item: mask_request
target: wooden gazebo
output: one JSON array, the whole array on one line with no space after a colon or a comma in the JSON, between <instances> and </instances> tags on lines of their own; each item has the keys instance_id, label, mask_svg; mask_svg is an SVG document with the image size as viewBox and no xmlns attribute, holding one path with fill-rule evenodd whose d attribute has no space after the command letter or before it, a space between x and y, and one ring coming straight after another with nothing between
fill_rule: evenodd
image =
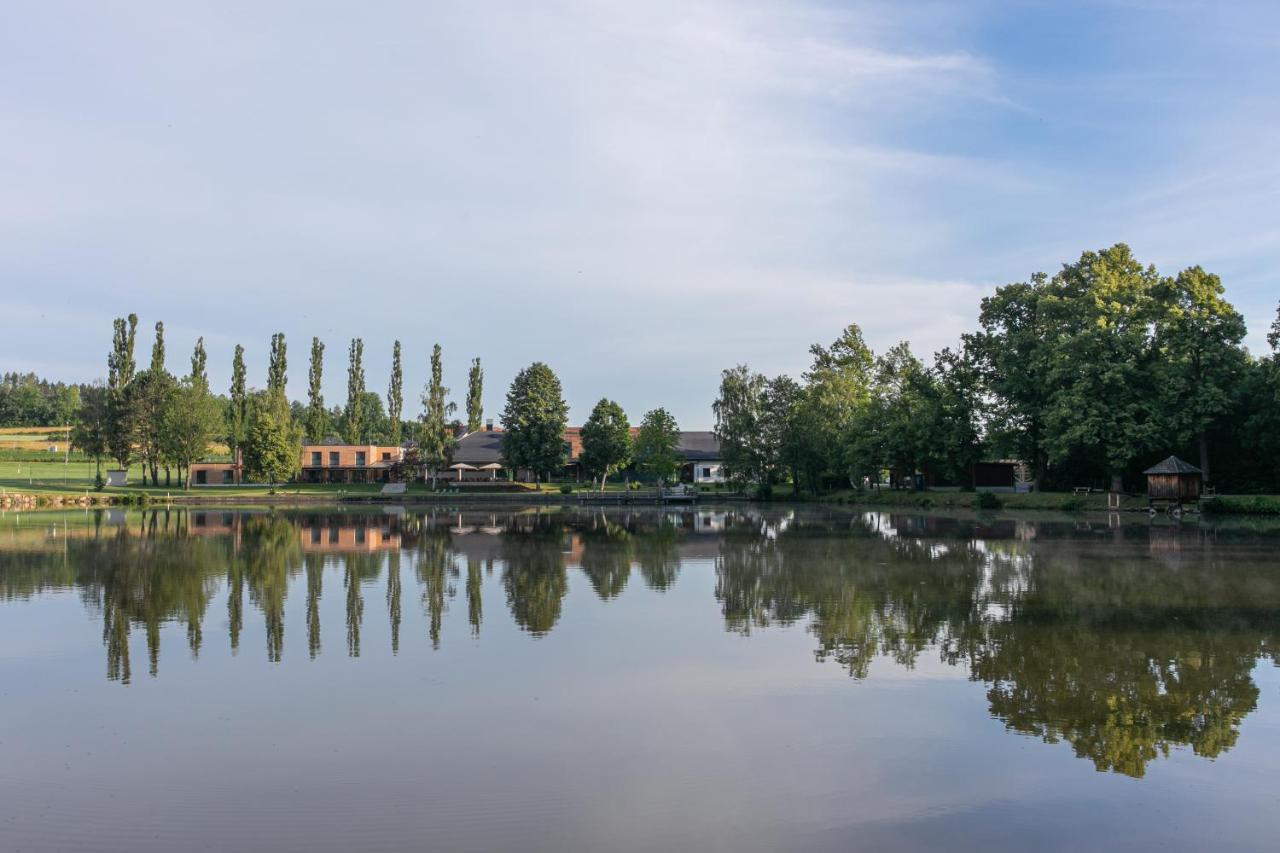
<instances>
[{"instance_id":1,"label":"wooden gazebo","mask_svg":"<svg viewBox=\"0 0 1280 853\"><path fill-rule=\"evenodd\" d=\"M1183 504L1197 504L1200 498L1203 475L1200 469L1175 456L1171 456L1144 471L1147 480L1148 498L1149 506L1153 508L1159 504L1180 509Z\"/></svg>"}]
</instances>

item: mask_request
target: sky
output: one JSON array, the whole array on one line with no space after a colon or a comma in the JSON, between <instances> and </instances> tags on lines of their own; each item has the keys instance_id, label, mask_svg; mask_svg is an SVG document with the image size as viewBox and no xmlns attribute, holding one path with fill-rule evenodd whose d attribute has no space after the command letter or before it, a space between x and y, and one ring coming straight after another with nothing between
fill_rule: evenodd
<instances>
[{"instance_id":1,"label":"sky","mask_svg":"<svg viewBox=\"0 0 1280 853\"><path fill-rule=\"evenodd\" d=\"M326 342L326 404L344 403L348 341L363 337L368 388L386 391L393 339L404 342L406 415L418 415L432 344L443 345L446 383L461 406L471 357L486 368L485 415L498 417L513 374L533 361L548 362L561 378L575 423L603 396L619 401L634 421L663 405L688 429L709 428L720 371L741 362L769 375L804 371L810 346L857 322L877 352L905 339L925 359L974 326L982 295L1119 241L1167 274L1196 263L1222 276L1228 296L1249 322L1249 349L1262 353L1280 289L1280 3L1155 0L1076 2L623 2L229 2L198 4L10 0L0 17L0 367L75 382L103 377L114 316L140 315L139 361L147 361L153 323L165 322L170 370L184 374L195 337L204 335L213 386L226 387L234 344L246 346L251 384L264 385L270 334L282 330L289 344L289 396L304 399L311 336Z\"/></svg>"}]
</instances>

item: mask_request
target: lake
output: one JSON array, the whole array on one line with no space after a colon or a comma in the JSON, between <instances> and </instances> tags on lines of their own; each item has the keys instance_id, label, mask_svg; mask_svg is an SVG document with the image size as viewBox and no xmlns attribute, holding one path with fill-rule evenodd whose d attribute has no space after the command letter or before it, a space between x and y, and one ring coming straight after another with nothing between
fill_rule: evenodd
<instances>
[{"instance_id":1,"label":"lake","mask_svg":"<svg viewBox=\"0 0 1280 853\"><path fill-rule=\"evenodd\" d=\"M479 509L121 510L0 516L0 851L495 851L1275 850L1280 824L1280 524L1114 516L1082 519L742 507L713 509Z\"/></svg>"}]
</instances>

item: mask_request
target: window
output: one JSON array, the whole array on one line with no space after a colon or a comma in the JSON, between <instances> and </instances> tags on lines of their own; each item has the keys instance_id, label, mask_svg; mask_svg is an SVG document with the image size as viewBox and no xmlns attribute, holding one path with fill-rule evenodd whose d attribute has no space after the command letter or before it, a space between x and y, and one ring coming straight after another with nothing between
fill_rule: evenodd
<instances>
[{"instance_id":1,"label":"window","mask_svg":"<svg viewBox=\"0 0 1280 853\"><path fill-rule=\"evenodd\" d=\"M318 524L310 529L310 537L311 543L317 545L321 544L321 529Z\"/></svg>"},{"instance_id":2,"label":"window","mask_svg":"<svg viewBox=\"0 0 1280 853\"><path fill-rule=\"evenodd\" d=\"M362 467L366 465L366 452L362 451L357 451L355 455L355 465L358 467Z\"/></svg>"},{"instance_id":3,"label":"window","mask_svg":"<svg viewBox=\"0 0 1280 853\"><path fill-rule=\"evenodd\" d=\"M381 457L382 461L390 461L391 457L390 452L382 452Z\"/></svg>"},{"instance_id":4,"label":"window","mask_svg":"<svg viewBox=\"0 0 1280 853\"><path fill-rule=\"evenodd\" d=\"M224 470L222 473L222 481L224 485L233 483L233 472L230 470Z\"/></svg>"},{"instance_id":5,"label":"window","mask_svg":"<svg viewBox=\"0 0 1280 853\"><path fill-rule=\"evenodd\" d=\"M313 451L311 454L311 466L318 467L322 465L322 455L320 451Z\"/></svg>"},{"instance_id":6,"label":"window","mask_svg":"<svg viewBox=\"0 0 1280 853\"><path fill-rule=\"evenodd\" d=\"M335 451L331 451L329 454L329 466L334 467L338 467L340 464L339 457L339 453Z\"/></svg>"},{"instance_id":7,"label":"window","mask_svg":"<svg viewBox=\"0 0 1280 853\"><path fill-rule=\"evenodd\" d=\"M712 469L709 467L703 467L703 477L708 479L712 477Z\"/></svg>"},{"instance_id":8,"label":"window","mask_svg":"<svg viewBox=\"0 0 1280 853\"><path fill-rule=\"evenodd\" d=\"M355 540L356 544L364 544L366 540L366 530L362 527L357 527L355 530Z\"/></svg>"},{"instance_id":9,"label":"window","mask_svg":"<svg viewBox=\"0 0 1280 853\"><path fill-rule=\"evenodd\" d=\"M207 485L207 471L203 470L198 470L195 475L195 481L197 485Z\"/></svg>"}]
</instances>

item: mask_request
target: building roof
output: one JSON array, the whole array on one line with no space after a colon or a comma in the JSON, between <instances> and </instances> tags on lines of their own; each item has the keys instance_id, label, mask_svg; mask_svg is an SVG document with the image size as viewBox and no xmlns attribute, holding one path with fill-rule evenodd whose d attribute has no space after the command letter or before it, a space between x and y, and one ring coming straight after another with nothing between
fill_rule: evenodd
<instances>
[{"instance_id":1,"label":"building roof","mask_svg":"<svg viewBox=\"0 0 1280 853\"><path fill-rule=\"evenodd\" d=\"M1193 474L1202 474L1200 469L1177 457L1172 455L1143 472L1146 475Z\"/></svg>"},{"instance_id":2,"label":"building roof","mask_svg":"<svg viewBox=\"0 0 1280 853\"><path fill-rule=\"evenodd\" d=\"M491 463L501 463L501 454L502 432L496 429L491 431L483 430L469 433L458 439L451 456L455 463L461 462L478 466Z\"/></svg>"},{"instance_id":3,"label":"building roof","mask_svg":"<svg viewBox=\"0 0 1280 853\"><path fill-rule=\"evenodd\" d=\"M680 431L677 446L677 452L687 461L712 461L721 459L720 442L712 431Z\"/></svg>"}]
</instances>

